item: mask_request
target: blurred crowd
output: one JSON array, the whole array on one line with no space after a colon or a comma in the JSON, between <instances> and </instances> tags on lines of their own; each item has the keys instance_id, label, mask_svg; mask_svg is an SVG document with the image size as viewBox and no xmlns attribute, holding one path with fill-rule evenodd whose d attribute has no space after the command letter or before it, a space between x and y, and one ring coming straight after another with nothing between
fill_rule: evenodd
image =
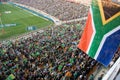
<instances>
[{"instance_id":1,"label":"blurred crowd","mask_svg":"<svg viewBox=\"0 0 120 80\"><path fill-rule=\"evenodd\" d=\"M65 21L75 19L85 17L87 16L88 10L89 7L82 4L78 4L66 1L67 0L11 0L9 1L15 2L21 4L27 5L28 6L33 7L35 8L43 11L63 21Z\"/></svg>"},{"instance_id":2,"label":"blurred crowd","mask_svg":"<svg viewBox=\"0 0 120 80\"><path fill-rule=\"evenodd\" d=\"M112 67L113 65L117 60L120 56L120 45L116 52L112 60L109 65L109 67Z\"/></svg>"},{"instance_id":3,"label":"blurred crowd","mask_svg":"<svg viewBox=\"0 0 120 80\"><path fill-rule=\"evenodd\" d=\"M81 35L80 34L81 31L80 26L68 24L67 25L63 25L55 27L49 27L42 33L37 32L36 34L31 34L31 37L26 38L22 38L13 42L12 41L8 41L5 43L0 43L0 80L4 80L5 79L11 74L12 74L15 76L15 80L87 80L88 73L89 73L91 69L95 66L97 62L89 57L83 52L76 47L79 41Z\"/></svg>"}]
</instances>

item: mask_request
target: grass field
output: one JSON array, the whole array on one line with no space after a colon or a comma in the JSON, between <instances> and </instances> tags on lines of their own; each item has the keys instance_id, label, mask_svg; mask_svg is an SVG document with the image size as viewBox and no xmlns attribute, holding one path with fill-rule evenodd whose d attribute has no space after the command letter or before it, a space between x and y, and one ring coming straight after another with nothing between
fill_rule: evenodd
<instances>
[{"instance_id":1,"label":"grass field","mask_svg":"<svg viewBox=\"0 0 120 80\"><path fill-rule=\"evenodd\" d=\"M24 33L29 32L27 29L27 27L31 26L35 26L36 28L37 29L45 27L51 24L53 24L52 21L47 20L39 16L37 16L33 14L32 13L22 9L9 4L0 4L0 27L1 25L0 30L0 40L3 40L11 37L20 35Z\"/></svg>"}]
</instances>

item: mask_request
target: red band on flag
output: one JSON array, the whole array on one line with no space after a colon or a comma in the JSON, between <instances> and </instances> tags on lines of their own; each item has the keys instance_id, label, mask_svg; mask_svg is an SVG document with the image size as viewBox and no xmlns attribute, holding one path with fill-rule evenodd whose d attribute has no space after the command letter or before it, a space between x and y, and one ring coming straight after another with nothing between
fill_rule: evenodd
<instances>
[{"instance_id":1,"label":"red band on flag","mask_svg":"<svg viewBox=\"0 0 120 80\"><path fill-rule=\"evenodd\" d=\"M87 52L88 47L90 43L93 32L92 21L92 17L89 11L88 16L88 18L86 22L86 27L85 25L84 31L80 40L80 43L78 44L78 48L84 51L85 52Z\"/></svg>"}]
</instances>

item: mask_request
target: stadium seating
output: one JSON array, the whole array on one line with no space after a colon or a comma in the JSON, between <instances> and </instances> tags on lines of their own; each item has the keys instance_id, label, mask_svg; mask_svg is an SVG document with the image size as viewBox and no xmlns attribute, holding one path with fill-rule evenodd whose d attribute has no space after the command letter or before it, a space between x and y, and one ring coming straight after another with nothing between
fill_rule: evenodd
<instances>
[{"instance_id":1,"label":"stadium seating","mask_svg":"<svg viewBox=\"0 0 120 80\"><path fill-rule=\"evenodd\" d=\"M25 5L30 6L43 11L55 17L59 18L59 19L64 21L69 20L80 18L88 16L87 15L87 14L89 7L87 6L82 5L84 4L79 4L68 2L65 0L11 0L9 1L15 2L20 4L24 4Z\"/></svg>"},{"instance_id":2,"label":"stadium seating","mask_svg":"<svg viewBox=\"0 0 120 80\"><path fill-rule=\"evenodd\" d=\"M14 42L9 41L5 43L1 43L0 46L0 76L0 80L7 78L11 74L15 76L15 80L43 80L41 79L50 80L59 80L64 78L67 79L76 80L81 78L86 80L87 77L90 70L91 69L96 65L96 61L92 59L85 54L83 52L76 48L79 38L78 36L81 31L81 29L78 29L76 25L72 26L74 25L68 24L70 25L64 25L57 27L51 28L47 29L42 33L37 32L37 34L27 38L27 39L22 38L19 40L17 40Z\"/></svg>"},{"instance_id":3,"label":"stadium seating","mask_svg":"<svg viewBox=\"0 0 120 80\"><path fill-rule=\"evenodd\" d=\"M42 32L43 33L38 32L35 34L31 33L31 36L30 36L26 38L21 38L14 41L8 41L4 43L0 43L0 80L11 78L15 80L87 80L93 69L96 65L100 65L96 61L85 54L80 50L76 47L78 43L81 36L82 31L81 28L76 25L76 23L81 25L83 27L85 23L85 20L81 22L69 23L69 24L57 26L49 27ZM88 16L87 15L88 7L81 5L73 3L67 2L64 0L10 0L10 1L30 6L41 10L49 14L59 18L59 19L64 21L79 18ZM120 53L120 51L118 51L113 60L114 61L119 57Z\"/></svg>"}]
</instances>

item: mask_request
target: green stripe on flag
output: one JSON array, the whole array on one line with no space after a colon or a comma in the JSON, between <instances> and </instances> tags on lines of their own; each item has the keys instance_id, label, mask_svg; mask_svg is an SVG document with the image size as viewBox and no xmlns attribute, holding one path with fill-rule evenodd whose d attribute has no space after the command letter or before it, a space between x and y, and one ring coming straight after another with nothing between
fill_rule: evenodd
<instances>
[{"instance_id":1,"label":"green stripe on flag","mask_svg":"<svg viewBox=\"0 0 120 80\"><path fill-rule=\"evenodd\" d=\"M104 35L115 28L116 28L116 25L117 27L120 23L119 20L120 22L120 16L111 21L104 25L103 26L102 20L101 13L100 15L100 10L98 5L98 1L97 3L98 0L94 0L92 3L91 9L92 8L91 10L93 11L91 11L93 15L93 22L96 32L96 33L92 42L92 44L88 53L88 55L90 55L93 59L98 49Z\"/></svg>"}]
</instances>

